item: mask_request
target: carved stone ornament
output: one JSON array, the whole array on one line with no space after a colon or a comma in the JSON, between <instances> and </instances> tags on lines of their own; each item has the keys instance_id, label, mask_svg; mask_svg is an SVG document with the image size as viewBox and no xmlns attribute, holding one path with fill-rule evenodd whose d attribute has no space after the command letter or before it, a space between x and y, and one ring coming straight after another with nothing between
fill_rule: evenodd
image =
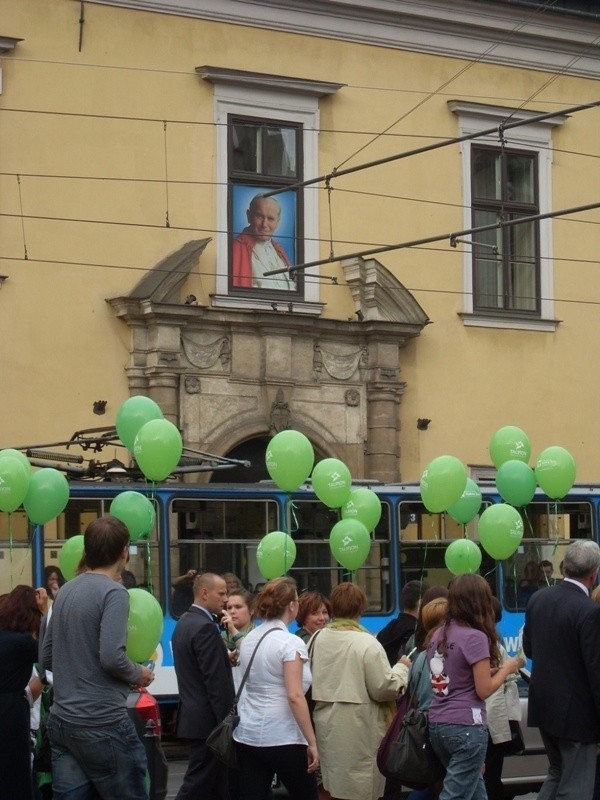
<instances>
[{"instance_id":1,"label":"carved stone ornament","mask_svg":"<svg viewBox=\"0 0 600 800\"><path fill-rule=\"evenodd\" d=\"M270 421L270 433L276 433L291 428L291 411L288 403L285 401L282 389L278 389L275 401L271 404Z\"/></svg>"},{"instance_id":2,"label":"carved stone ornament","mask_svg":"<svg viewBox=\"0 0 600 800\"><path fill-rule=\"evenodd\" d=\"M360 405L360 394L358 390L354 389L347 389L344 396L346 405L350 407L356 407Z\"/></svg>"},{"instance_id":3,"label":"carved stone ornament","mask_svg":"<svg viewBox=\"0 0 600 800\"><path fill-rule=\"evenodd\" d=\"M184 382L185 390L187 394L196 394L200 393L201 389L200 378L193 376L186 376Z\"/></svg>"},{"instance_id":4,"label":"carved stone ornament","mask_svg":"<svg viewBox=\"0 0 600 800\"><path fill-rule=\"evenodd\" d=\"M314 348L313 365L313 369L317 378L320 376L323 366L331 377L340 380L348 380L354 375L359 366L367 366L368 362L368 348L364 346L349 352L341 352L337 351L332 348L326 348L316 342Z\"/></svg>"},{"instance_id":5,"label":"carved stone ornament","mask_svg":"<svg viewBox=\"0 0 600 800\"><path fill-rule=\"evenodd\" d=\"M210 369L220 360L224 369L228 369L231 359L231 345L228 337L221 337L209 343L205 344L200 343L186 336L182 335L181 340L184 353L189 362L195 367L199 369Z\"/></svg>"}]
</instances>

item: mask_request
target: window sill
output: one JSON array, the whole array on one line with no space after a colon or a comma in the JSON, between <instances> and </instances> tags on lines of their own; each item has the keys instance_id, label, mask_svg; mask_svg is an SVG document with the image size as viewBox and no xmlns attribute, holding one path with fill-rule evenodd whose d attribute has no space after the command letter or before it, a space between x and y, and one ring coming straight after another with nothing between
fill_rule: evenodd
<instances>
[{"instance_id":1,"label":"window sill","mask_svg":"<svg viewBox=\"0 0 600 800\"><path fill-rule=\"evenodd\" d=\"M279 300L256 297L248 297L215 294L211 295L212 308L224 308L263 312L261 311L282 312L318 316L322 314L324 307L324 303L308 302L304 300L284 298Z\"/></svg>"},{"instance_id":2,"label":"window sill","mask_svg":"<svg viewBox=\"0 0 600 800\"><path fill-rule=\"evenodd\" d=\"M499 314L495 316L489 314L469 313L463 312L459 314L465 326L478 327L538 331L545 332L555 332L561 320L537 318L526 318L518 316L512 316L506 313Z\"/></svg>"}]
</instances>

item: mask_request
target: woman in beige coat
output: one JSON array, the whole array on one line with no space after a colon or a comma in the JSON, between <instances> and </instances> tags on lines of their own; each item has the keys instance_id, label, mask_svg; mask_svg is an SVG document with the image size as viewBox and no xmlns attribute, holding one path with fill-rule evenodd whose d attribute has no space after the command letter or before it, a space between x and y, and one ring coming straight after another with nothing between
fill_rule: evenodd
<instances>
[{"instance_id":1,"label":"woman in beige coat","mask_svg":"<svg viewBox=\"0 0 600 800\"><path fill-rule=\"evenodd\" d=\"M312 698L315 703L314 720L324 787L331 794L332 800L377 800L383 792L385 780L378 770L376 760L378 746L391 721L396 695L407 686L410 661L404 656L391 668L384 650L376 638L358 623L367 606L367 597L360 587L350 583L341 583L333 591L330 598L333 621L325 628L313 635L309 649L312 654Z\"/></svg>"}]
</instances>

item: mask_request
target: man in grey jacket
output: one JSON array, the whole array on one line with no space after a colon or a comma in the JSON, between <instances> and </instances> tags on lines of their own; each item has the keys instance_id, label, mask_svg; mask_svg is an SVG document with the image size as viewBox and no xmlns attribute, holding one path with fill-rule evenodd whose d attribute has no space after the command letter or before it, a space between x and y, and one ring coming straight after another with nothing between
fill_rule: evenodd
<instances>
[{"instance_id":1,"label":"man in grey jacket","mask_svg":"<svg viewBox=\"0 0 600 800\"><path fill-rule=\"evenodd\" d=\"M147 686L153 679L152 670L131 661L125 653L129 599L126 589L117 581L127 561L129 534L124 524L115 518L107 516L95 520L88 525L84 537L86 571L64 585L58 594L42 647L42 666L53 671L54 701L48 720L48 731L52 752L53 791L55 800L84 800L91 796L93 789L102 797L123 800L148 800L145 782L146 760L144 748L126 711L126 701L130 685Z\"/></svg>"}]
</instances>

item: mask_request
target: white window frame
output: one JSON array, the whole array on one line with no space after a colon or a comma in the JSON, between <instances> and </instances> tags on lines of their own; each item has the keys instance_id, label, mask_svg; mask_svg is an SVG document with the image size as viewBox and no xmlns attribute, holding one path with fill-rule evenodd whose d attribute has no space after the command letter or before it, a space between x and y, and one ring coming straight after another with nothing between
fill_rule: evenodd
<instances>
[{"instance_id":1,"label":"white window frame","mask_svg":"<svg viewBox=\"0 0 600 800\"><path fill-rule=\"evenodd\" d=\"M480 131L499 125L510 117L511 121L524 121L523 125L505 131L504 136L507 146L514 150L524 150L537 153L538 163L538 180L539 214L551 213L553 155L552 150L552 129L566 121L566 115L558 115L551 119L527 123L528 119L538 115L532 112L459 101L449 101L449 108L457 117L459 125L459 136L470 136ZM473 310L473 264L471 247L465 247L463 259L463 310L461 316L465 325L469 326L551 331L556 330L558 322L554 317L554 295L552 219L539 220L540 296L540 316L535 318L525 317L503 310L481 314ZM472 228L472 199L471 152L474 145L489 144L499 148L499 134L495 133L459 143L462 165L463 202L463 230Z\"/></svg>"},{"instance_id":2,"label":"white window frame","mask_svg":"<svg viewBox=\"0 0 600 800\"><path fill-rule=\"evenodd\" d=\"M317 95L287 92L276 88L262 88L214 80L214 117L216 125L216 220L217 224L216 245L217 265L216 292L212 299L212 306L224 308L245 308L255 310L273 310L274 305L279 305L281 310L286 310L291 304L294 312L317 315L322 313L323 305L320 301L320 289L318 279L319 267L310 268L310 277L304 281L304 299L286 297L277 302L272 298L261 298L259 294L246 297L229 294L228 279L229 246L228 242L228 121L231 114L298 124L302 125L303 159L303 180L309 180L318 176L318 134L320 118ZM303 188L304 230L304 261L308 262L319 259L318 189L316 185ZM268 85L268 75L263 82Z\"/></svg>"}]
</instances>

